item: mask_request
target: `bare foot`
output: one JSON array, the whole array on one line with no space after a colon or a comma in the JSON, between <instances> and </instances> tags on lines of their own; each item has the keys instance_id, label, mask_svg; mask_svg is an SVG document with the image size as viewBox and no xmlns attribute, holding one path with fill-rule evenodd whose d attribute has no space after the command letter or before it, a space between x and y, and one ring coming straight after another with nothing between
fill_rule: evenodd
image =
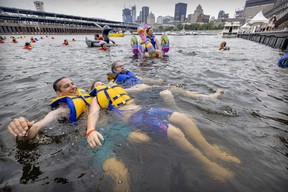
<instances>
[{"instance_id":1,"label":"bare foot","mask_svg":"<svg viewBox=\"0 0 288 192\"><path fill-rule=\"evenodd\" d=\"M173 95L170 90L166 90L168 89L161 91L160 94L161 97L167 105L172 105L176 106L175 100Z\"/></svg>"},{"instance_id":2,"label":"bare foot","mask_svg":"<svg viewBox=\"0 0 288 192\"><path fill-rule=\"evenodd\" d=\"M241 162L238 158L223 151L218 148L220 147L218 147L214 145L214 146L210 148L211 149L205 151L205 154L210 157L213 158L217 158L228 162L232 162L238 164L242 163Z\"/></svg>"},{"instance_id":3,"label":"bare foot","mask_svg":"<svg viewBox=\"0 0 288 192\"><path fill-rule=\"evenodd\" d=\"M216 99L224 94L224 91L221 89L217 89L215 93L208 96L212 99Z\"/></svg>"},{"instance_id":4,"label":"bare foot","mask_svg":"<svg viewBox=\"0 0 288 192\"><path fill-rule=\"evenodd\" d=\"M215 163L211 163L213 164L209 164L208 169L208 171L213 175L211 175L215 180L223 182L233 177L234 174L230 171L229 170L222 167Z\"/></svg>"}]
</instances>

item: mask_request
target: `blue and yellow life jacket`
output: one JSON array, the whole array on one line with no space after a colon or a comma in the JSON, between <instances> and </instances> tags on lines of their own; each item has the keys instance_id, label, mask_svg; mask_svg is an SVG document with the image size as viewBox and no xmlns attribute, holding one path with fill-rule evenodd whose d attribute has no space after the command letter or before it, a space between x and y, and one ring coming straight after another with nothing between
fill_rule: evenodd
<instances>
[{"instance_id":1,"label":"blue and yellow life jacket","mask_svg":"<svg viewBox=\"0 0 288 192\"><path fill-rule=\"evenodd\" d=\"M60 104L61 103L66 103L70 110L70 116L69 118L70 122L74 122L78 120L77 119L90 105L92 101L93 97L90 96L86 91L82 89L78 89L78 96L66 96L58 97L52 100L50 104L51 107L54 108L58 107Z\"/></svg>"},{"instance_id":2,"label":"blue and yellow life jacket","mask_svg":"<svg viewBox=\"0 0 288 192\"><path fill-rule=\"evenodd\" d=\"M126 92L122 87L116 84L115 84L111 86L105 85L98 86L91 91L90 94L91 96L95 96L97 97L97 101L100 107L104 109L107 109L112 110L118 108L123 105L132 103L134 101L133 100Z\"/></svg>"},{"instance_id":3,"label":"blue and yellow life jacket","mask_svg":"<svg viewBox=\"0 0 288 192\"><path fill-rule=\"evenodd\" d=\"M157 50L156 46L156 42L154 40L155 36L153 34L151 38L148 34L146 37L147 38L148 38L153 46L155 50L156 48Z\"/></svg>"},{"instance_id":4,"label":"blue and yellow life jacket","mask_svg":"<svg viewBox=\"0 0 288 192\"><path fill-rule=\"evenodd\" d=\"M284 68L288 68L288 53L286 54L282 57L280 59L278 62L278 66Z\"/></svg>"},{"instance_id":5,"label":"blue and yellow life jacket","mask_svg":"<svg viewBox=\"0 0 288 192\"><path fill-rule=\"evenodd\" d=\"M124 72L126 73L118 73L120 74L113 73L109 73L108 72L107 77L109 81L112 80L117 84L122 86L124 88L129 88L133 86L141 83L141 80L135 76L132 72L128 71Z\"/></svg>"}]
</instances>

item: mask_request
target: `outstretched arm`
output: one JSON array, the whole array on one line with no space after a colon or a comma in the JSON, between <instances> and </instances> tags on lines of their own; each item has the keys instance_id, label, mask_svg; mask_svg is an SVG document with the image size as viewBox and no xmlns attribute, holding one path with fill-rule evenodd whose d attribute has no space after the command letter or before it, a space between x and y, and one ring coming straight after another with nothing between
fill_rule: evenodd
<instances>
[{"instance_id":1,"label":"outstretched arm","mask_svg":"<svg viewBox=\"0 0 288 192\"><path fill-rule=\"evenodd\" d=\"M90 147L93 148L98 146L102 146L101 141L100 143L99 139L104 140L102 134L95 130L98 119L99 119L100 107L96 100L96 97L94 97L91 103L91 104L88 117L87 127L87 131L86 135L87 137L87 141Z\"/></svg>"},{"instance_id":2,"label":"outstretched arm","mask_svg":"<svg viewBox=\"0 0 288 192\"><path fill-rule=\"evenodd\" d=\"M24 117L16 118L11 122L9 124L7 128L10 133L16 137L21 138L28 140L30 140L34 138L38 133L40 129L54 120L55 120L60 116L69 114L69 108L68 108L61 107L57 109L48 113L44 118L39 121L35 123L34 122L34 121L31 122L29 121L25 118Z\"/></svg>"},{"instance_id":3,"label":"outstretched arm","mask_svg":"<svg viewBox=\"0 0 288 192\"><path fill-rule=\"evenodd\" d=\"M162 49L161 44L160 46L158 40L155 36L154 39L154 40L156 44L156 48L159 50L161 50Z\"/></svg>"}]
</instances>

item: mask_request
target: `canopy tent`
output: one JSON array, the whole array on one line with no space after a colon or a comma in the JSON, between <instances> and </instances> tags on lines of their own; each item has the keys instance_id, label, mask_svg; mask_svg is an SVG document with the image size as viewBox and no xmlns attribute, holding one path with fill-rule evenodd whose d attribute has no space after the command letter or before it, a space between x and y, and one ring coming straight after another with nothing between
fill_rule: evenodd
<instances>
[{"instance_id":1,"label":"canopy tent","mask_svg":"<svg viewBox=\"0 0 288 192\"><path fill-rule=\"evenodd\" d=\"M249 26L248 23L246 23L239 28L243 29L251 27Z\"/></svg>"},{"instance_id":2,"label":"canopy tent","mask_svg":"<svg viewBox=\"0 0 288 192\"><path fill-rule=\"evenodd\" d=\"M264 23L268 23L269 20L263 15L262 11L261 11L249 21L249 25L255 26L256 25L260 25Z\"/></svg>"}]
</instances>

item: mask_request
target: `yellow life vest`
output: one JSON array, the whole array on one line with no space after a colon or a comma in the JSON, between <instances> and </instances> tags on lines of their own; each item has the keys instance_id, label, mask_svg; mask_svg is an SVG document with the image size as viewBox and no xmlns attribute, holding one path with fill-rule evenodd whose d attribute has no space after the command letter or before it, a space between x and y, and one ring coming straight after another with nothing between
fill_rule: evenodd
<instances>
[{"instance_id":1,"label":"yellow life vest","mask_svg":"<svg viewBox=\"0 0 288 192\"><path fill-rule=\"evenodd\" d=\"M54 108L58 107L60 103L66 103L70 110L70 116L69 118L70 122L74 122L78 120L77 119L90 105L92 101L93 97L90 96L86 91L82 89L78 89L78 96L66 96L58 97L52 100L50 104L51 107Z\"/></svg>"},{"instance_id":2,"label":"yellow life vest","mask_svg":"<svg viewBox=\"0 0 288 192\"><path fill-rule=\"evenodd\" d=\"M92 96L96 96L97 98L98 103L101 108L112 110L121 106L122 105L129 104L133 102L133 100L126 92L122 87L117 85L118 84L113 84L112 86L104 85L98 86L91 91L90 94Z\"/></svg>"}]
</instances>

